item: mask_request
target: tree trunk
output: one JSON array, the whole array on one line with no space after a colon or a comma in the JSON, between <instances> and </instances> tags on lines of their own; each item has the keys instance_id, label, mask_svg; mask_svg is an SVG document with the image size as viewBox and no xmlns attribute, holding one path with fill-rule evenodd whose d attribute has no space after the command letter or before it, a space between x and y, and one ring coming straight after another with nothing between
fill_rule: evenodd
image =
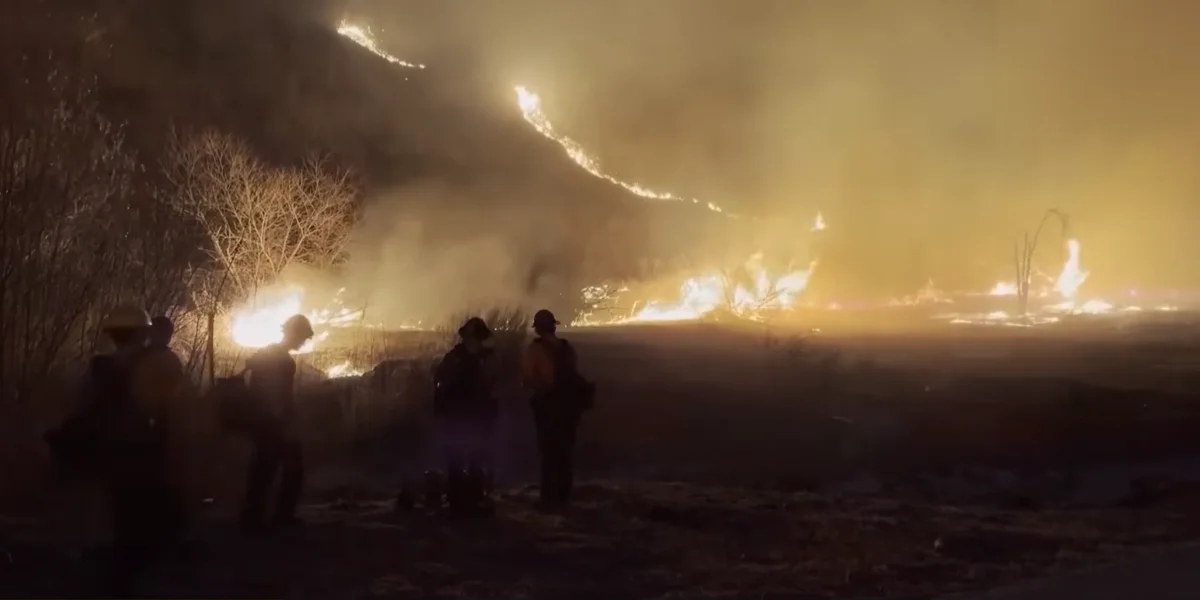
<instances>
[{"instance_id":1,"label":"tree trunk","mask_svg":"<svg viewBox=\"0 0 1200 600\"><path fill-rule=\"evenodd\" d=\"M211 389L215 384L215 312L210 311L207 317L206 361L208 374L208 383Z\"/></svg>"}]
</instances>

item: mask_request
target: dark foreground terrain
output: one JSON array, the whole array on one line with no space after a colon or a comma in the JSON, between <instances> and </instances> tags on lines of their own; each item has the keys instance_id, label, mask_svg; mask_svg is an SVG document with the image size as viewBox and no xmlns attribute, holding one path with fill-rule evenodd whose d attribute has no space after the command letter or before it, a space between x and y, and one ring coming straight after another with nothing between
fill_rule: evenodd
<instances>
[{"instance_id":1,"label":"dark foreground terrain","mask_svg":"<svg viewBox=\"0 0 1200 600\"><path fill-rule=\"evenodd\" d=\"M1005 510L985 507L961 508L879 498L873 499L663 483L583 485L577 510L564 516L543 515L530 509L534 495L527 489L503 493L495 518L459 521L445 516L395 513L387 500L312 504L305 508L310 524L304 529L246 541L220 523L205 527L189 560L171 560L146 584L145 593L160 597L276 597L305 598L418 597L637 597L787 594L809 594L820 597L913 597L989 587L1075 568L1121 555L1132 548L1186 539L1200 533L1200 515L1159 510ZM71 558L70 548L39 537L37 525L9 520L2 575L6 597L85 596L86 561Z\"/></svg>"},{"instance_id":2,"label":"dark foreground terrain","mask_svg":"<svg viewBox=\"0 0 1200 600\"><path fill-rule=\"evenodd\" d=\"M581 431L578 462L585 480L577 510L562 517L532 512L532 442L525 405L515 397L505 406L498 467L504 487L494 519L464 521L422 513L396 513L389 499L399 479L428 465L429 453L314 465L307 529L248 541L234 534L228 512L237 499L233 492L218 493L187 560L169 560L146 588L148 594L182 597L427 597L431 596L616 597L801 594L823 597L923 597L992 587L1120 558L1133 549L1200 539L1200 498L1192 481L1200 480L1200 407L1189 393L1199 369L1190 363L1195 346L1184 329L933 332L880 336L822 334L801 338L763 331L692 325L571 331L588 373L600 381L601 396ZM90 564L77 528L99 508L64 491L43 503L40 517L12 515L0 528L0 589L5 596L81 596Z\"/></svg>"}]
</instances>

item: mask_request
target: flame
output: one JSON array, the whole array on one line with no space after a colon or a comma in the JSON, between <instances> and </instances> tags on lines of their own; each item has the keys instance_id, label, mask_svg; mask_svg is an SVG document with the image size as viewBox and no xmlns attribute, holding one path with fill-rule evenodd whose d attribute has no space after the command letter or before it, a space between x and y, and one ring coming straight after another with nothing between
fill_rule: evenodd
<instances>
[{"instance_id":1,"label":"flame","mask_svg":"<svg viewBox=\"0 0 1200 600\"><path fill-rule=\"evenodd\" d=\"M988 295L995 296L1016 296L1018 293L1018 287L1016 283L1012 282L1005 282L1001 281L996 283L994 287L988 292Z\"/></svg>"},{"instance_id":2,"label":"flame","mask_svg":"<svg viewBox=\"0 0 1200 600\"><path fill-rule=\"evenodd\" d=\"M579 166L594 176L624 188L634 194L647 199L686 202L701 205L713 212L725 213L724 209L711 202L704 202L695 198L685 198L666 192L660 192L645 187L640 184L623 181L604 172L598 160L593 157L575 140L556 131L548 117L542 111L540 98L524 86L515 86L517 101L525 121L545 137L559 144L570 158Z\"/></svg>"},{"instance_id":3,"label":"flame","mask_svg":"<svg viewBox=\"0 0 1200 600\"><path fill-rule=\"evenodd\" d=\"M816 265L814 260L807 269L797 270L772 278L760 266L751 269L751 263L761 263L761 255L756 254L747 265L752 283L731 283L724 275L708 274L687 279L681 286L678 300L671 303L651 301L627 319L617 322L686 320L699 318L720 308L726 308L743 317L760 318L760 311L772 308L790 308L807 285ZM716 204L650 189L635 182L626 182L604 172L598 160L591 155L575 140L557 131L542 109L541 98L523 85L514 86L518 106L525 121L543 136L559 145L576 164L594 176L619 186L645 199L686 202L702 206L713 212L735 217ZM1053 291L1061 298L1060 303L1042 308L1042 312L1101 314L1114 311L1113 305L1100 299L1077 303L1078 290L1091 274L1080 267L1080 243L1071 238L1067 243L1068 258L1051 289L1031 290L1030 297L1045 297ZM251 314L243 314L234 326L234 340L247 347L261 347L279 338L278 326L299 307L299 300L289 298L286 302ZM378 44L369 28L358 26L342 19L336 31L390 63L409 68L424 69L425 65L406 62L384 51ZM955 315L943 315L954 323L986 322L1017 326L1057 322L1058 317L1042 315L1026 315L1017 320L1004 311L996 311L972 318ZM905 298L901 303L951 302L929 285L913 298ZM1017 283L1002 281L996 283L986 294L993 296L1017 296ZM819 212L810 230L816 232L826 230L826 222ZM596 324L591 314L587 314L576 324ZM301 351L310 351L313 344L325 338L320 335ZM1159 306L1156 310L1177 310L1171 306ZM1141 310L1136 307L1123 307L1122 311ZM329 370L343 372L340 365Z\"/></svg>"},{"instance_id":4,"label":"flame","mask_svg":"<svg viewBox=\"0 0 1200 600\"><path fill-rule=\"evenodd\" d=\"M951 314L941 318L948 318L951 324L997 325L1009 327L1030 327L1060 322L1060 318L1053 316L1029 315L1023 318L1015 318L1006 311L998 310L975 316Z\"/></svg>"},{"instance_id":5,"label":"flame","mask_svg":"<svg viewBox=\"0 0 1200 600\"><path fill-rule=\"evenodd\" d=\"M412 63L400 59L388 53L378 46L373 34L369 28L354 25L343 19L338 25L337 33L349 39L378 56L393 64L408 68L425 69L425 65Z\"/></svg>"},{"instance_id":6,"label":"flame","mask_svg":"<svg viewBox=\"0 0 1200 600\"><path fill-rule=\"evenodd\" d=\"M353 377L363 375L365 371L360 369L353 368L348 360L342 363L325 370L326 376L332 379L340 378Z\"/></svg>"},{"instance_id":7,"label":"flame","mask_svg":"<svg viewBox=\"0 0 1200 600\"><path fill-rule=\"evenodd\" d=\"M703 202L694 198L684 198L669 193L652 190L636 183L626 182L609 175L602 170L598 161L593 157L577 142L569 137L557 132L548 118L542 111L540 98L524 86L514 86L518 106L525 120L545 137L559 144L576 164L594 176L620 186L634 194L647 199L687 202L703 206L713 212L726 213L721 207L711 202ZM342 19L337 28L337 32L371 52L393 64L409 68L425 69L425 65L410 63L392 55L381 48L369 28L356 25Z\"/></svg>"},{"instance_id":8,"label":"flame","mask_svg":"<svg viewBox=\"0 0 1200 600\"><path fill-rule=\"evenodd\" d=\"M1066 244L1068 257L1054 283L1053 291L1059 295L1061 301L1047 308L1047 310L1077 314L1103 314L1113 311L1113 304L1102 300L1094 299L1079 303L1077 298L1079 287L1090 277L1090 272L1081 268L1080 263L1080 245L1077 239L1069 239Z\"/></svg>"},{"instance_id":9,"label":"flame","mask_svg":"<svg viewBox=\"0 0 1200 600\"><path fill-rule=\"evenodd\" d=\"M1134 305L1117 306L1103 299L1091 299L1079 302L1079 291L1091 274L1081 266L1081 243L1076 239L1069 239L1066 243L1067 258L1056 278L1046 277L1048 285L1044 288L1030 291L1029 297L1043 298L1055 294L1059 297L1057 302L1031 309L1028 315L1011 315L1003 311L996 311L981 315L961 315L957 314L941 315L934 318L948 318L952 324L997 324L1009 326L1033 326L1059 322L1062 315L1103 315L1117 312L1126 313L1142 312L1144 308ZM1010 282L998 282L987 294L993 296L1016 296L1018 292L1017 284ZM1169 313L1177 308L1169 305L1159 305L1152 310Z\"/></svg>"},{"instance_id":10,"label":"flame","mask_svg":"<svg viewBox=\"0 0 1200 600\"><path fill-rule=\"evenodd\" d=\"M1029 291L1029 297L1044 297L1054 294L1059 295L1061 304L1074 306L1077 291L1090 275L1089 271L1083 270L1080 266L1080 242L1076 239L1068 239L1066 242L1067 258L1057 277L1052 278L1038 271L1039 278L1045 278L1047 284L1053 284L1043 288ZM1016 296L1019 292L1017 283L1012 281L999 281L986 294L993 296Z\"/></svg>"},{"instance_id":11,"label":"flame","mask_svg":"<svg viewBox=\"0 0 1200 600\"><path fill-rule=\"evenodd\" d=\"M763 265L764 253L758 252L749 258L738 273L709 272L685 279L681 285L676 299L672 301L653 300L635 304L631 316L605 320L598 317L593 310L584 313L571 324L579 326L649 322L683 321L699 319L716 311L723 310L742 318L761 321L771 311L794 309L799 296L806 290L818 263L815 258L803 269L791 269L783 273L772 274ZM595 285L583 288L581 292L585 304L593 307L601 301L615 301L620 293L629 291L625 286ZM819 211L810 231L824 230L827 224Z\"/></svg>"},{"instance_id":12,"label":"flame","mask_svg":"<svg viewBox=\"0 0 1200 600\"><path fill-rule=\"evenodd\" d=\"M806 289L817 264L814 259L806 269L793 270L774 277L762 266L763 254L757 253L748 260L744 267L746 276L741 282L725 274L711 273L686 279L680 287L678 299L672 302L650 301L621 323L695 320L722 309L740 317L755 320L762 319L765 312L794 308L798 296Z\"/></svg>"},{"instance_id":13,"label":"flame","mask_svg":"<svg viewBox=\"0 0 1200 600\"><path fill-rule=\"evenodd\" d=\"M348 326L360 320L363 311L349 309L341 304L340 297L345 288L339 290L330 304L321 309L304 311L304 291L300 286L288 285L272 290L261 291L251 303L233 312L230 322L230 336L237 345L246 348L261 348L282 341L282 326L287 319L298 314L303 314L310 320L315 331L314 337L300 349L298 353L310 353L319 344L328 338L331 328Z\"/></svg>"},{"instance_id":14,"label":"flame","mask_svg":"<svg viewBox=\"0 0 1200 600\"><path fill-rule=\"evenodd\" d=\"M1078 290L1091 273L1080 268L1080 245L1077 239L1068 239L1067 244L1068 257L1055 283L1054 289L1062 298L1064 302L1074 302Z\"/></svg>"}]
</instances>

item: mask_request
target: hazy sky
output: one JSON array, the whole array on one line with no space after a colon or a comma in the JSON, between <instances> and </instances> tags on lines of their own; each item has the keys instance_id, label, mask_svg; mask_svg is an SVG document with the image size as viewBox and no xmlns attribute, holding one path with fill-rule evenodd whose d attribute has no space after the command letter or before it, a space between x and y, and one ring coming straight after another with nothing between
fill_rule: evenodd
<instances>
[{"instance_id":1,"label":"hazy sky","mask_svg":"<svg viewBox=\"0 0 1200 600\"><path fill-rule=\"evenodd\" d=\"M481 62L498 80L527 84L543 97L545 110L560 128L582 142L616 174L674 192L694 195L767 218L762 230L783 238L804 236L815 210L823 210L831 226L827 252L846 284L892 279L900 286L930 276L971 286L1011 274L1012 244L1052 206L1068 212L1096 287L1200 283L1191 259L1200 242L1192 230L1200 213L1200 181L1192 164L1200 147L1200 29L1200 3L1168 0L752 0L349 0L347 14L384 32L380 37L395 54L429 62L470 57ZM1056 230L1043 238L1044 262L1054 268L1060 257Z\"/></svg>"}]
</instances>

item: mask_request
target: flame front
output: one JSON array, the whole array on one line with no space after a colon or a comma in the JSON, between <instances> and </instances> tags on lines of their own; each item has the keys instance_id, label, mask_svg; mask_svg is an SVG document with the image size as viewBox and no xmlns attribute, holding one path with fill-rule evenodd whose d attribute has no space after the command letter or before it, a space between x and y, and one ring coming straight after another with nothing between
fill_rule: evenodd
<instances>
[{"instance_id":1,"label":"flame front","mask_svg":"<svg viewBox=\"0 0 1200 600\"><path fill-rule=\"evenodd\" d=\"M302 288L292 285L277 290L260 292L252 303L233 312L230 323L230 336L237 345L246 348L261 348L282 341L282 326L288 318L298 314L306 316L312 324L315 332L314 337L300 349L298 353L311 353L316 345L328 338L331 328L344 327L357 322L362 315L362 310L353 310L342 305L339 297L344 290L339 291L328 306L314 310L304 311L304 292Z\"/></svg>"},{"instance_id":2,"label":"flame front","mask_svg":"<svg viewBox=\"0 0 1200 600\"><path fill-rule=\"evenodd\" d=\"M1074 307L1078 290L1089 276L1090 272L1081 268L1080 255L1081 245L1077 239L1069 239L1066 243L1067 258L1057 277L1052 279L1047 275L1039 273L1039 277L1043 279L1048 286L1029 290L1029 297L1046 297L1056 293L1059 297L1061 302L1055 306L1061 309L1068 309ZM1017 296L1019 292L1019 287L1016 282L1008 281L999 281L986 294L993 296Z\"/></svg>"},{"instance_id":3,"label":"flame front","mask_svg":"<svg viewBox=\"0 0 1200 600\"><path fill-rule=\"evenodd\" d=\"M630 317L617 322L666 321L695 319L723 308L746 318L760 318L761 311L777 308L790 308L807 286L816 265L814 260L807 268L772 277L761 267L761 255L755 255L746 266L750 282L733 283L725 276L711 273L686 279L681 286L678 299L671 303L653 301L646 303ZM599 162L576 141L557 131L542 109L540 97L524 86L514 86L517 104L525 121L543 136L559 145L572 161L592 175L619 186L640 197L653 200L686 202L702 206L711 211L732 216L716 204L650 189L640 184L621 180L603 171ZM1060 296L1060 303L1045 307L1041 311L1097 314L1113 311L1113 305L1101 300L1077 301L1078 291L1090 274L1080 267L1080 243L1072 238L1067 243L1068 259L1053 284L1029 293L1030 297ZM232 332L236 342L247 347L261 347L279 339L279 326L289 316L298 312L302 294L287 297L279 303L236 316ZM425 69L424 65L407 62L388 53L379 46L370 30L343 20L338 27L337 32L392 64L408 68ZM1016 320L1002 310L972 318L946 314L953 323L981 322L1024 326L1058 321L1058 316L1028 315ZM1017 296L1017 283L1001 281L986 293L992 296ZM826 230L825 219L819 212L810 230L816 232ZM928 303L932 296L919 294L913 303ZM1158 310L1175 310L1165 305ZM311 342L303 351L311 351ZM936 302L950 302L939 297ZM329 371L341 372L338 366ZM320 334L314 343L324 339Z\"/></svg>"},{"instance_id":4,"label":"flame front","mask_svg":"<svg viewBox=\"0 0 1200 600\"><path fill-rule=\"evenodd\" d=\"M666 192L660 192L645 187L640 184L623 181L604 172L597 159L593 157L575 140L556 131L551 122L541 109L541 102L538 96L523 86L515 86L515 90L519 107L526 121L545 137L559 144L570 158L579 166L594 176L619 186L636 195L647 199L686 202L701 205L713 212L726 213L721 207L711 202L704 202L695 198L685 198Z\"/></svg>"},{"instance_id":5,"label":"flame front","mask_svg":"<svg viewBox=\"0 0 1200 600\"><path fill-rule=\"evenodd\" d=\"M721 213L725 212L721 207L711 202L703 202L694 198L684 198L669 193L652 190L641 185L620 180L606 173L602 170L598 161L593 157L577 142L569 137L557 132L548 118L542 111L540 98L524 86L515 86L518 106L526 122L545 137L559 144L574 162L594 176L620 186L634 194L647 199L686 202L701 205L711 211ZM339 24L337 32L369 51L393 64L410 68L424 69L426 65L410 63L392 55L381 48L368 28L354 25L343 19Z\"/></svg>"},{"instance_id":6,"label":"flame front","mask_svg":"<svg viewBox=\"0 0 1200 600\"><path fill-rule=\"evenodd\" d=\"M681 286L677 300L670 302L650 301L619 323L679 321L699 319L720 309L745 319L761 320L768 311L793 308L800 294L806 289L817 263L814 259L806 269L793 270L773 277L762 265L762 253L751 257L744 267L747 276L743 282L724 274L713 273L687 278Z\"/></svg>"},{"instance_id":7,"label":"flame front","mask_svg":"<svg viewBox=\"0 0 1200 600\"><path fill-rule=\"evenodd\" d=\"M388 53L378 46L370 29L352 24L343 19L338 25L337 33L349 39L378 56L393 64L408 68L425 69L425 65L412 63L400 59Z\"/></svg>"},{"instance_id":8,"label":"flame front","mask_svg":"<svg viewBox=\"0 0 1200 600\"><path fill-rule=\"evenodd\" d=\"M1081 265L1081 243L1076 239L1068 239L1066 243L1067 257L1057 277L1051 278L1044 275L1045 285L1035 290L1029 290L1029 298L1044 298L1057 295L1058 302L1030 309L1030 315L1011 315L1004 311L995 311L982 315L967 315L951 314L942 316L957 324L995 324L1026 327L1060 322L1062 315L1099 315L1117 312L1129 313L1143 311L1141 307L1128 305L1117 308L1110 302L1100 299L1079 300L1079 291L1090 275L1090 271L1083 269ZM1019 292L1016 282L997 282L987 294L993 296L1016 296ZM1176 310L1173 305L1156 306L1155 311L1168 312Z\"/></svg>"},{"instance_id":9,"label":"flame front","mask_svg":"<svg viewBox=\"0 0 1200 600\"><path fill-rule=\"evenodd\" d=\"M807 288L818 261L814 259L804 269L791 269L785 272L772 274L764 265L764 255L760 252L751 256L737 274L711 272L689 277L682 282L675 300L671 301L653 300L635 305L629 317L598 321L592 313L584 314L572 324L581 326L592 325L696 320L718 311L724 311L741 318L762 321L770 311L793 309L799 297ZM608 286L589 286L582 290L583 297L590 305L595 298L615 299L619 293L627 291L625 286L615 291ZM826 230L827 224L819 211L809 231L816 232Z\"/></svg>"}]
</instances>

